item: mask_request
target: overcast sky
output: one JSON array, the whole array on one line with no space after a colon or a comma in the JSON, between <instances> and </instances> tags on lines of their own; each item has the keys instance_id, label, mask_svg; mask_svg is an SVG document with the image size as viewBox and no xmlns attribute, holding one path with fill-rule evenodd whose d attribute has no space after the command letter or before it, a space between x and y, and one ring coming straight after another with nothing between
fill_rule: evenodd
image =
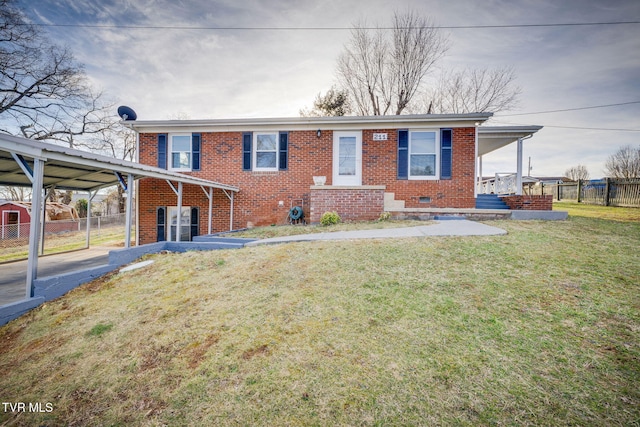
<instances>
[{"instance_id":1,"label":"overcast sky","mask_svg":"<svg viewBox=\"0 0 640 427\"><path fill-rule=\"evenodd\" d=\"M133 107L140 120L299 116L299 109L310 106L318 92L325 92L334 82L335 61L349 37L348 29L356 20L388 26L393 11L411 9L432 17L438 26L471 26L640 21L640 0L450 0L446 1L426 0L268 0L16 0L30 20L43 24L72 24L146 27L130 28L44 27L59 44L70 45L94 84L118 104ZM530 156L533 176L560 176L569 167L580 163L587 166L592 178L602 177L605 158L624 144L640 145L640 103L559 113L510 116L504 115L605 105L640 101L640 24L615 25L447 29L452 47L439 65L440 69L512 66L522 91L518 108L492 120L492 124L532 124L546 126L524 145L525 173ZM484 174L516 171L515 143L484 158ZM173 29L168 27L227 27L244 29ZM296 29L266 30L259 27Z\"/></svg>"}]
</instances>

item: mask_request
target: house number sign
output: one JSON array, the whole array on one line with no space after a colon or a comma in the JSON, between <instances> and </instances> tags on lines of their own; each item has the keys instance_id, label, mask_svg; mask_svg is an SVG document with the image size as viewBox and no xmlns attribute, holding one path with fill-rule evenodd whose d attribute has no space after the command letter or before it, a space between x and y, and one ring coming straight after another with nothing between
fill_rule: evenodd
<instances>
[{"instance_id":1,"label":"house number sign","mask_svg":"<svg viewBox=\"0 0 640 427\"><path fill-rule=\"evenodd\" d=\"M388 134L386 133L373 133L373 140L376 141L386 141L388 138Z\"/></svg>"}]
</instances>

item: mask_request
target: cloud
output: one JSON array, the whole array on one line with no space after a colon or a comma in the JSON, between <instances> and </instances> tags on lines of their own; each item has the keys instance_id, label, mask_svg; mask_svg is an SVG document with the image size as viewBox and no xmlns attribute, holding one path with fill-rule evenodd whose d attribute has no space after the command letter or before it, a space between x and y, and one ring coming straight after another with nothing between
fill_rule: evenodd
<instances>
[{"instance_id":1,"label":"cloud","mask_svg":"<svg viewBox=\"0 0 640 427\"><path fill-rule=\"evenodd\" d=\"M349 30L193 30L165 28L173 26L249 28L268 27L348 27L362 18L371 23L389 24L393 11L411 9L432 16L439 25L486 25L621 21L640 16L640 2L626 0L586 0L558 2L554 0L455 0L448 2L432 0L373 0L367 3L351 0L276 0L272 1L200 0L181 1L157 0L43 0L36 2L20 0L28 15L36 22L70 24L100 24L148 26L144 29L116 28L49 27L53 38L72 47L94 82L119 102L134 107L142 119L164 119L182 112L193 118L207 118L296 116L300 108L309 107L317 93L326 91L334 81L335 60L349 36ZM523 91L519 112L539 111L640 100L640 57L640 25L575 27L534 27L448 30L453 45L441 68L514 66ZM602 173L603 160L621 145L638 143L638 133L597 131L546 127L525 143L525 160L531 155L535 174L560 175L573 164L586 163L594 177ZM516 123L584 127L640 128L639 105L569 113L496 119L496 123ZM515 145L485 157L485 171L515 172Z\"/></svg>"}]
</instances>

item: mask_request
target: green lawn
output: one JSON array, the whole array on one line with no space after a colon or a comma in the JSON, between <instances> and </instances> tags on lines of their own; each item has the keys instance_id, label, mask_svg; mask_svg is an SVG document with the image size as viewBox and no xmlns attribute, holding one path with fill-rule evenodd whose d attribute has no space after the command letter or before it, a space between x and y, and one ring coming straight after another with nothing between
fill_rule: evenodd
<instances>
[{"instance_id":1,"label":"green lawn","mask_svg":"<svg viewBox=\"0 0 640 427\"><path fill-rule=\"evenodd\" d=\"M45 238L45 255L47 255L86 248L86 231L78 231L58 234L48 234ZM99 245L112 246L124 246L125 236L125 227L121 226L115 226L113 227L104 227L100 231L92 230L90 236L90 245L95 246ZM2 242L3 246L0 249L0 262L6 262L28 258L28 239L14 240L7 239ZM132 229L132 240L135 240L135 233Z\"/></svg>"},{"instance_id":2,"label":"green lawn","mask_svg":"<svg viewBox=\"0 0 640 427\"><path fill-rule=\"evenodd\" d=\"M157 254L151 267L102 278L43 306L0 329L0 396L3 402L51 402L52 413L0 413L0 425L334 425L540 425L623 426L640 424L640 222L603 220L572 215L566 222L496 221L490 224L507 229L507 236L417 238L381 240L297 243L225 251Z\"/></svg>"},{"instance_id":3,"label":"green lawn","mask_svg":"<svg viewBox=\"0 0 640 427\"><path fill-rule=\"evenodd\" d=\"M640 208L616 207L608 206L592 205L583 203L571 202L554 202L553 207L554 210L558 210L567 211L570 216L594 218L618 221L631 221L636 222L640 221Z\"/></svg>"}]
</instances>

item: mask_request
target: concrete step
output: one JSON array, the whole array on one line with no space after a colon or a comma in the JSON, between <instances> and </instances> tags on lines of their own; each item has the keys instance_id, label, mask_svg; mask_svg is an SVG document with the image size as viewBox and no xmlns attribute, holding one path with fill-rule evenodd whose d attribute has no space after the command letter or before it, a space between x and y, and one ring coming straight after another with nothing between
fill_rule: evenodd
<instances>
[{"instance_id":1,"label":"concrete step","mask_svg":"<svg viewBox=\"0 0 640 427\"><path fill-rule=\"evenodd\" d=\"M509 208L500 197L494 194L479 194L476 199L476 208L479 209L509 209Z\"/></svg>"}]
</instances>

